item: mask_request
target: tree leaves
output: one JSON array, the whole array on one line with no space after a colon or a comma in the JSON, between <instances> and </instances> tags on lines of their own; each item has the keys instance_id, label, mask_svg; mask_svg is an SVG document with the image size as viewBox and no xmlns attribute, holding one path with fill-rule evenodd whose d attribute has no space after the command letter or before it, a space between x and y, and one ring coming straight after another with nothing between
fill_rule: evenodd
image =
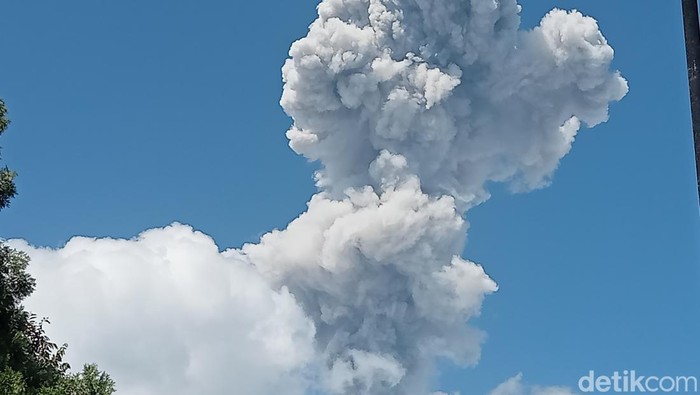
<instances>
[{"instance_id":1,"label":"tree leaves","mask_svg":"<svg viewBox=\"0 0 700 395\"><path fill-rule=\"evenodd\" d=\"M5 103L1 98L0 101L0 134L1 134L6 130L9 125L10 121L7 117L7 110L5 104Z\"/></svg>"},{"instance_id":2,"label":"tree leaves","mask_svg":"<svg viewBox=\"0 0 700 395\"><path fill-rule=\"evenodd\" d=\"M0 210L8 206L10 201L16 194L16 190L14 182L14 177L17 175L6 167L4 169L0 169ZM7 116L7 110L4 101L0 98L0 134L4 133L10 122Z\"/></svg>"}]
</instances>

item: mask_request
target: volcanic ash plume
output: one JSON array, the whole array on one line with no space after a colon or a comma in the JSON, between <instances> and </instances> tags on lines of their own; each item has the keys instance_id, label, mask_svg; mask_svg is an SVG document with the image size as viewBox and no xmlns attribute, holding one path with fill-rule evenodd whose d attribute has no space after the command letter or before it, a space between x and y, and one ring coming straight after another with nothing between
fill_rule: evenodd
<instances>
[{"instance_id":1,"label":"volcanic ash plume","mask_svg":"<svg viewBox=\"0 0 700 395\"><path fill-rule=\"evenodd\" d=\"M576 12L551 11L533 31L519 31L519 5L510 0L327 0L318 5L319 17L311 26L307 36L293 44L283 71L285 85L281 105L295 122L287 134L293 150L323 165L315 177L322 191L310 201L308 211L283 230L265 235L259 244L244 246L243 251L264 276L279 286L286 285L316 325L316 343L323 356L326 383L333 392L341 394L427 393L426 382L433 358L443 355L461 364L476 364L483 335L479 331L465 327L465 322L478 313L484 296L496 290L496 285L479 265L460 259L467 227L462 217L466 210L488 198L487 181L508 181L516 191L545 186L560 160L569 151L582 121L591 126L607 120L609 102L623 97L627 91L626 81L608 69L614 52L599 31L595 21Z\"/></svg>"},{"instance_id":2,"label":"volcanic ash plume","mask_svg":"<svg viewBox=\"0 0 700 395\"><path fill-rule=\"evenodd\" d=\"M320 160L324 167L317 175L318 185L338 197L348 188L369 185L380 191L382 186L371 174L372 165L383 151L406 159L408 172L420 178L424 192L433 195L452 195L462 210L489 197L483 186L488 181L509 181L518 191L544 186L561 158L568 152L581 121L591 126L606 120L609 101L621 99L628 89L625 80L608 69L614 53L600 32L595 21L576 12L551 11L533 31L519 31L519 6L512 0L394 0L390 1L328 0L319 5L319 18L312 24L308 35L294 44L283 70L285 86L281 104L295 122L287 135L293 150L313 160Z\"/></svg>"},{"instance_id":3,"label":"volcanic ash plume","mask_svg":"<svg viewBox=\"0 0 700 395\"><path fill-rule=\"evenodd\" d=\"M308 211L290 224L286 230L265 235L259 244L244 246L243 251L262 273L275 284L287 286L315 324L317 346L322 354L323 378L327 387L337 394L358 394L409 393L409 388L425 395L428 388L423 388L433 357L442 355L464 364L475 364L479 357L479 347L483 337L479 331L465 327L466 319L478 314L483 296L496 290L496 285L479 266L459 258L466 228L451 196L434 197L424 194L415 175L405 173L407 165L404 157L383 152L373 165L372 173L376 175L378 188L366 187L346 190L346 199L335 200L322 193L311 199Z\"/></svg>"},{"instance_id":4,"label":"volcanic ash plume","mask_svg":"<svg viewBox=\"0 0 700 395\"><path fill-rule=\"evenodd\" d=\"M184 381L161 393L226 394L201 372L242 364L230 354L217 353L213 362L190 357L212 348L205 338L232 324L241 335L224 340L248 351L263 347L255 363L273 365L271 377L232 368L231 374L247 380L261 375L265 385L250 383L248 393L277 393L304 385L330 394L427 394L435 357L444 357L464 366L478 363L484 333L467 325L469 319L479 314L484 297L498 288L481 266L461 258L468 226L463 217L468 209L488 199L487 182L507 182L515 192L546 186L561 158L567 154L582 123L593 126L607 119L609 102L621 99L628 90L625 80L609 68L614 55L594 20L577 12L551 11L532 31L520 31L519 6L512 0L323 0L307 36L294 43L283 69L284 89L281 104L294 121L287 134L292 150L322 165L316 176L319 192L308 202L308 210L284 229L265 234L260 242L221 254L211 253L211 242L195 243L172 267L173 252L186 248L167 243L204 237L178 226L147 232L136 241L84 241L96 268L119 255L112 249L91 248L90 244L114 246L129 258L138 250L145 275L183 269L185 263L198 264L194 281L178 275L152 275L143 287L157 286L141 299L137 284L123 289L125 276L98 276L106 301L131 300L141 311L158 310L167 300L157 292L200 295L207 278L216 277L203 295L213 294L218 307L232 306L234 314L249 317L239 325L183 307L183 315L169 323L178 335L160 338L152 357L179 361L172 369ZM53 259L61 265L51 279L78 272L88 280L87 262L63 251L35 250L25 246L38 261L39 290L48 286L40 276ZM32 303L50 316L59 300L77 300L89 304L100 298L80 296L81 288L62 287L63 299L37 294ZM119 315L95 308L93 318L98 323L102 314L115 321L130 320L131 308L121 309ZM111 361L103 367L126 376L141 365ZM80 350L92 350L88 339L70 337L77 327L60 333ZM297 350L284 359L273 363L274 350ZM110 354L84 354L85 360L110 361ZM255 314L245 314L245 307L256 309L256 300L266 306ZM113 342L121 329L116 328L103 335ZM271 385L279 376L295 385ZM214 269L200 270L204 256ZM181 351L174 356L160 354L173 347ZM150 383L149 393L157 393L158 383ZM200 244L208 246L207 255L198 253ZM132 318L149 321L150 314ZM113 288L118 297L104 291Z\"/></svg>"}]
</instances>

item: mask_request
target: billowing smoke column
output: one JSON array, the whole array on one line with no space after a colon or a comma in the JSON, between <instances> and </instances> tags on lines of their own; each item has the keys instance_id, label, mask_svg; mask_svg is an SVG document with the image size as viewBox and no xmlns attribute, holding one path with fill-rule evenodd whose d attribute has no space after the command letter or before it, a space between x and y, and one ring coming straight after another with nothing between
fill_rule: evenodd
<instances>
[{"instance_id":1,"label":"billowing smoke column","mask_svg":"<svg viewBox=\"0 0 700 395\"><path fill-rule=\"evenodd\" d=\"M319 16L306 37L294 43L283 71L285 85L281 105L295 122L287 134L293 150L323 165L316 176L321 192L312 199L307 212L283 230L265 235L259 244L244 246L243 250L256 267L276 285L286 285L316 325L316 343L323 356L326 384L338 394L424 394L432 359L441 355L464 365L478 362L482 333L465 327L465 322L479 312L483 298L497 287L480 266L460 258L467 226L462 217L467 209L489 197L485 184L490 181L506 181L519 191L545 186L562 157L568 153L582 121L591 126L607 120L609 102L621 99L627 92L626 80L608 70L614 54L593 20L575 12L551 11L533 31L518 31L520 6L513 0L324 0L318 7Z\"/></svg>"},{"instance_id":2,"label":"billowing smoke column","mask_svg":"<svg viewBox=\"0 0 700 395\"><path fill-rule=\"evenodd\" d=\"M407 172L418 177L426 194L453 196L462 210L489 197L483 186L488 181L510 181L518 191L544 185L560 160L569 150L580 121L592 126L606 120L609 101L620 99L627 91L626 81L608 69L614 53L599 31L595 21L580 14L556 10L548 14L534 31L519 31L519 7L514 0L395 0L391 1L327 0L319 5L319 18L312 24L308 35L292 45L290 58L283 68L285 87L281 105L294 120L294 126L287 134L295 151L313 160L320 160L325 168L318 175L318 185L338 197L348 188L369 185L380 191L383 165L376 160L384 150L390 156L404 156Z\"/></svg>"},{"instance_id":3,"label":"billowing smoke column","mask_svg":"<svg viewBox=\"0 0 700 395\"><path fill-rule=\"evenodd\" d=\"M259 243L219 254L212 240L181 225L147 231L132 241L76 238L61 250L37 249L15 242L33 257L32 271L39 279L38 291L28 305L42 315L56 316L51 334L72 344L69 353L98 362L115 376L125 394L297 394L309 390L340 395L427 394L435 357L446 357L462 365L477 364L484 333L467 325L469 319L479 314L484 297L498 288L481 266L460 258L467 232L466 210L488 199L488 182L508 182L515 192L546 186L560 159L568 153L582 122L591 127L607 119L609 102L621 99L628 90L624 79L609 69L614 54L593 20L576 12L552 11L531 31L519 31L519 5L513 0L323 0L307 36L293 44L283 71L285 85L281 103L294 122L287 134L292 150L322 164L316 176L319 191L308 204L308 210L282 230L265 234ZM137 344L125 354L108 344ZM93 336L77 336L89 327Z\"/></svg>"}]
</instances>

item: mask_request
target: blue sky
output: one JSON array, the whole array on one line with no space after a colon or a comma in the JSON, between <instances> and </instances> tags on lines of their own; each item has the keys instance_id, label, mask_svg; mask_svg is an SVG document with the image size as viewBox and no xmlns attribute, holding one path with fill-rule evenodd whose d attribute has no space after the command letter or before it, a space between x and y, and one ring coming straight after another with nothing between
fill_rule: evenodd
<instances>
[{"instance_id":1,"label":"blue sky","mask_svg":"<svg viewBox=\"0 0 700 395\"><path fill-rule=\"evenodd\" d=\"M282 87L280 69L292 41L303 36L315 15L315 2L263 2L98 2L82 0L68 4L51 2L8 2L0 17L0 46L3 50L0 95L7 101L13 125L2 141L4 163L18 171L19 196L0 218L0 237L23 238L37 245L60 246L73 235L131 237L145 229L181 221L212 235L222 249L258 239L267 230L283 227L301 212L314 189L312 173L315 166L288 149L284 133L291 122L278 105ZM564 159L551 188L515 196L495 187L493 199L468 213L471 227L465 256L483 264L501 289L487 300L478 323L489 335L479 366L461 371L446 364L441 368L441 388L481 394L522 370L528 383L572 385L590 369L605 371L632 369L658 374L700 374L700 319L697 313L700 306L700 232L679 2L661 1L638 3L588 0L584 1L542 1L524 5L523 26L532 27L551 7L575 8L596 18L616 53L615 65L630 83L630 94L612 107L610 122L580 134L571 154Z\"/></svg>"}]
</instances>

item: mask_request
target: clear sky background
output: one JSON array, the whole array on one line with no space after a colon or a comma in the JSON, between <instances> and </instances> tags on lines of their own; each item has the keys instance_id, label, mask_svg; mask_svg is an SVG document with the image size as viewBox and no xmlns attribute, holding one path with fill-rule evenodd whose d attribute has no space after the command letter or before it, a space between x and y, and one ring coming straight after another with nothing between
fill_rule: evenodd
<instances>
[{"instance_id":1,"label":"clear sky background","mask_svg":"<svg viewBox=\"0 0 700 395\"><path fill-rule=\"evenodd\" d=\"M13 124L2 140L3 163L18 171L19 196L0 218L0 237L25 239L36 245L59 246L75 235L131 237L144 230L179 220L212 235L222 249L257 240L266 230L283 227L303 210L314 188L311 171L316 167L289 150L284 133L291 122L278 105L282 86L280 70L291 42L305 35L308 24L315 18L315 2L247 2L95 1L79 0L68 3L47 1L4 2L0 16L0 96L6 100ZM523 11L523 25L532 28L551 7L574 8L595 17L616 52L615 65L630 82L630 94L612 107L610 121L592 130L583 130L548 189L515 196L495 187L492 200L468 213L472 227L464 256L482 263L502 289L486 300L478 325L489 334L479 366L464 370L443 364L439 387L478 395L522 370L528 383L575 386L579 377L592 369L602 372L631 369L649 374L700 375L700 232L684 54L680 1L640 1L579 0L527 2Z\"/></svg>"}]
</instances>

